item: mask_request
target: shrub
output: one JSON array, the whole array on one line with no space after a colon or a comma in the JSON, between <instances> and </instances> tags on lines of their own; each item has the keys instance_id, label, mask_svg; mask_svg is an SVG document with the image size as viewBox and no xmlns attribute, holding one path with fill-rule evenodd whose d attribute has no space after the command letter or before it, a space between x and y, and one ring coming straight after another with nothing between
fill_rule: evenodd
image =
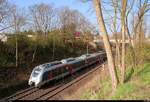
<instances>
[{"instance_id":1,"label":"shrub","mask_svg":"<svg viewBox=\"0 0 150 102\"><path fill-rule=\"evenodd\" d=\"M136 44L134 48L134 53L133 50L131 48L127 49L126 58L126 62L127 66L132 65L133 65L134 62L136 66L137 64L137 66L150 61L150 44L147 42L143 42L142 47L138 47Z\"/></svg>"}]
</instances>

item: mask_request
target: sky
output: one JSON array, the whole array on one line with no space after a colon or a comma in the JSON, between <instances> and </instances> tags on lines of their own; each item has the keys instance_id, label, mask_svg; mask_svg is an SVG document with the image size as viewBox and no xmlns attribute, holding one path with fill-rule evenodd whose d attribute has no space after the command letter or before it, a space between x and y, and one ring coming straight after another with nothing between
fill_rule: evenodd
<instances>
[{"instance_id":1,"label":"sky","mask_svg":"<svg viewBox=\"0 0 150 102\"><path fill-rule=\"evenodd\" d=\"M80 2L80 0L9 0L9 2L10 2L17 5L22 8L27 8L32 5L37 4L44 3L48 4L52 4L55 8L60 8L64 6L67 6L72 9L75 9L81 12L91 23L97 27L97 29L98 29L96 16L92 2ZM109 12L111 9L112 11L112 7L110 10L109 5L108 7L106 2L105 6L106 5L105 7L108 11L107 13L107 11L103 12L104 14L104 18L107 18L109 15L113 16L113 14ZM111 28L110 21L112 19L108 18L109 19L108 23L109 21L108 25L106 25L108 32L109 34L110 32L110 28L109 30L110 26ZM150 21L150 17L148 15L147 20L148 21L149 21ZM150 23L148 22L148 27L150 25ZM129 16L129 20L131 20L130 18ZM85 1L87 0L83 0ZM103 0L105 1L107 1L105 0ZM108 1L110 0L107 0Z\"/></svg>"},{"instance_id":2,"label":"sky","mask_svg":"<svg viewBox=\"0 0 150 102\"><path fill-rule=\"evenodd\" d=\"M85 3L80 2L80 0L8 0L11 2L19 6L20 7L27 8L27 7L32 5L37 4L43 3L50 4L54 5L54 7L59 8L65 6L67 6L72 9L76 9L82 13L86 18L95 24L96 22L96 18L95 13L92 8L92 4L91 2Z\"/></svg>"}]
</instances>

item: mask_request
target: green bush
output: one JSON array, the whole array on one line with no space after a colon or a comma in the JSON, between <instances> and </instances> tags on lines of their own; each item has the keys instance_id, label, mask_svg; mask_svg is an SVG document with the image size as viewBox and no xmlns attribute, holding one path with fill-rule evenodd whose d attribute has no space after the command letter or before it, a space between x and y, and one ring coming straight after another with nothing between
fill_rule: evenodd
<instances>
[{"instance_id":1,"label":"green bush","mask_svg":"<svg viewBox=\"0 0 150 102\"><path fill-rule=\"evenodd\" d=\"M133 65L134 62L136 66L137 64L137 66L147 62L150 62L150 44L148 42L144 42L142 45L142 47L138 47L138 45L135 45L134 50L130 48L127 49L126 58L126 62L127 66Z\"/></svg>"},{"instance_id":2,"label":"green bush","mask_svg":"<svg viewBox=\"0 0 150 102\"><path fill-rule=\"evenodd\" d=\"M64 33L49 32L47 36L40 34L36 34L34 39L30 38L29 38L26 36L27 32L21 33L17 35L13 35L9 36L8 41L5 43L0 42L0 66L2 67L11 66L15 66L15 61L16 61L15 57L16 53L16 39L17 37L18 47L18 66L20 70L26 69L27 70L32 70L34 66L44 63L49 62L56 60L59 60L70 57L75 57L86 53L86 46L85 42L82 41L82 39L76 39L70 34ZM33 59L33 55L36 51L34 61ZM90 48L89 51L90 52L94 51ZM54 49L54 59L53 56L53 47ZM32 33L34 32L29 32Z\"/></svg>"}]
</instances>

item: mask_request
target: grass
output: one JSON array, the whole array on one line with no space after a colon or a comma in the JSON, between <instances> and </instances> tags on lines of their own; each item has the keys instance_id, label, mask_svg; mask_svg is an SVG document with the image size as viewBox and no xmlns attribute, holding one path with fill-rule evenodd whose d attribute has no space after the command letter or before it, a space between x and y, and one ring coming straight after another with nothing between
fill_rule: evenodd
<instances>
[{"instance_id":1,"label":"grass","mask_svg":"<svg viewBox=\"0 0 150 102\"><path fill-rule=\"evenodd\" d=\"M147 63L142 66L137 68L131 69L133 68L128 68L126 71L126 82L123 84L119 84L117 88L115 93L110 95L111 89L110 79L108 75L101 81L99 85L101 86L100 90L95 95L91 94L94 92L90 91L86 91L81 98L82 99L94 99L99 100L99 99L120 100L150 100L150 63Z\"/></svg>"},{"instance_id":2,"label":"grass","mask_svg":"<svg viewBox=\"0 0 150 102\"><path fill-rule=\"evenodd\" d=\"M83 99L90 100L94 100L101 99L105 99L102 97L106 96L108 96L106 95L110 92L111 86L110 88L110 84L108 80L105 80L105 82L101 83L101 87L97 94L93 94L93 90L88 89L88 91L87 89L85 93L84 91L84 94L79 98L82 99L85 100ZM102 87L103 87L103 88L102 89Z\"/></svg>"},{"instance_id":3,"label":"grass","mask_svg":"<svg viewBox=\"0 0 150 102\"><path fill-rule=\"evenodd\" d=\"M115 99L122 99L126 97L126 95L128 95L134 91L135 89L134 85L132 84L134 83L126 83L122 85L119 85L114 95L109 98L114 100Z\"/></svg>"}]
</instances>

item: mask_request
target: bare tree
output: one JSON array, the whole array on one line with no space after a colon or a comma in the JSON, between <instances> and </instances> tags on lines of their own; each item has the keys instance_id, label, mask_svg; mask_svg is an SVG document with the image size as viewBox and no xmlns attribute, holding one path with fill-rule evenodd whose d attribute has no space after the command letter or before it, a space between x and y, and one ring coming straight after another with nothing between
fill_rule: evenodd
<instances>
[{"instance_id":1,"label":"bare tree","mask_svg":"<svg viewBox=\"0 0 150 102\"><path fill-rule=\"evenodd\" d=\"M133 8L135 3L135 0L131 0L131 4L129 6L129 0L128 3L126 10L127 8L126 13L126 15L125 20L126 18L125 22L126 26L126 33L127 33L130 44L132 47L133 49L133 44L131 40L132 40L131 35L129 28L128 21L129 23L128 19L129 15Z\"/></svg>"},{"instance_id":2,"label":"bare tree","mask_svg":"<svg viewBox=\"0 0 150 102\"><path fill-rule=\"evenodd\" d=\"M7 4L6 0L1 0L0 3L0 24L6 16L7 14L7 10L6 6Z\"/></svg>"},{"instance_id":3,"label":"bare tree","mask_svg":"<svg viewBox=\"0 0 150 102\"><path fill-rule=\"evenodd\" d=\"M16 59L16 67L18 67L18 39L17 35L20 33L21 29L25 24L26 19L22 11L22 14L21 12L17 7L16 5L12 5L11 8L10 22L10 26L11 24L14 25L13 28L15 34L16 42L16 57L15 55Z\"/></svg>"},{"instance_id":4,"label":"bare tree","mask_svg":"<svg viewBox=\"0 0 150 102\"><path fill-rule=\"evenodd\" d=\"M102 34L103 40L107 55L108 63L109 72L111 77L112 82L112 86L113 92L116 88L118 83L118 79L117 78L115 66L114 59L112 54L112 50L110 44L107 31L105 25L103 18L103 16L101 8L101 0L93 0L93 5L94 3L96 13L99 26L100 31Z\"/></svg>"},{"instance_id":5,"label":"bare tree","mask_svg":"<svg viewBox=\"0 0 150 102\"><path fill-rule=\"evenodd\" d=\"M30 7L30 12L32 19L34 28L36 28L33 30L40 31L42 32L40 33L44 32L44 33L47 37L47 32L51 30L53 26L52 25L55 14L55 11L53 6L51 5L44 4L40 4L38 5L34 5Z\"/></svg>"},{"instance_id":6,"label":"bare tree","mask_svg":"<svg viewBox=\"0 0 150 102\"><path fill-rule=\"evenodd\" d=\"M136 22L135 31L136 36L135 34L136 38L136 42L138 42L139 47L142 46L143 39L144 37L143 26L144 22L143 24L144 19L144 15L150 10L150 4L148 4L148 0L144 0L144 2L143 4L141 0L139 0L139 5L138 18L138 22Z\"/></svg>"},{"instance_id":7,"label":"bare tree","mask_svg":"<svg viewBox=\"0 0 150 102\"><path fill-rule=\"evenodd\" d=\"M121 24L122 28L121 26L122 36L122 61L121 59L122 63L121 74L121 83L125 82L124 81L125 75L125 39L126 29L125 31L126 27L125 21L126 13L127 0L123 0L122 2L122 6L121 17Z\"/></svg>"},{"instance_id":8,"label":"bare tree","mask_svg":"<svg viewBox=\"0 0 150 102\"><path fill-rule=\"evenodd\" d=\"M63 33L74 33L76 28L76 26L74 22L75 16L75 15L72 10L71 10L67 7L63 7L60 11L59 13L59 17L62 29L63 29Z\"/></svg>"},{"instance_id":9,"label":"bare tree","mask_svg":"<svg viewBox=\"0 0 150 102\"><path fill-rule=\"evenodd\" d=\"M64 7L60 9L59 15L60 23L64 33L66 32L68 33L72 33L72 34L76 31L81 31L83 34L88 32L92 32L94 30L94 26L85 18L83 14L76 10L69 9L68 7Z\"/></svg>"},{"instance_id":10,"label":"bare tree","mask_svg":"<svg viewBox=\"0 0 150 102\"><path fill-rule=\"evenodd\" d=\"M0 0L0 31L2 31L7 29L13 26L14 25L8 25L6 24L7 20L8 16L9 18L10 12L10 4L6 1L8 0Z\"/></svg>"},{"instance_id":11,"label":"bare tree","mask_svg":"<svg viewBox=\"0 0 150 102\"><path fill-rule=\"evenodd\" d=\"M136 67L135 60L135 52L132 39L130 30L129 29L129 25L127 25L131 23L127 23L130 21L128 21L128 17L134 6L135 2L134 0L131 0L131 4L129 6L129 0L128 3L127 7L126 10L127 8L126 13L126 18L125 16L126 21L125 19L126 29L125 28L126 32L126 33L128 36L129 43L130 45L129 46L131 50L131 55L133 62L133 67L135 67ZM132 67L133 72L134 70ZM133 23L133 25L134 25L134 24Z\"/></svg>"},{"instance_id":12,"label":"bare tree","mask_svg":"<svg viewBox=\"0 0 150 102\"><path fill-rule=\"evenodd\" d=\"M117 13L118 9L118 2L120 1L116 0L112 0L112 2L114 10L114 14L113 25L113 30L114 28L113 32L116 44L116 63L118 66L119 68L121 65L121 63L120 60L121 62L120 57L121 59L120 54L120 44L118 40L120 39L118 39L117 28L117 17L118 11Z\"/></svg>"},{"instance_id":13,"label":"bare tree","mask_svg":"<svg viewBox=\"0 0 150 102\"><path fill-rule=\"evenodd\" d=\"M143 1L139 0L139 2L136 2L139 4L138 11L135 13L139 14L133 17L134 24L132 25L134 25L133 28L133 32L131 32L135 34L133 35L134 45L136 45L134 44L138 42L139 44L140 41L140 33L141 35L140 31L142 27L143 26L141 26L145 15L150 9L150 3L149 5L148 0L144 0L142 4L142 2Z\"/></svg>"},{"instance_id":14,"label":"bare tree","mask_svg":"<svg viewBox=\"0 0 150 102\"><path fill-rule=\"evenodd\" d=\"M52 5L42 4L37 4L39 5L34 5L29 8L30 10L31 17L31 21L33 26L33 30L37 32L36 36L36 41L38 41L37 37L39 36L37 34L42 33L40 34L45 35L45 39L47 39L47 35L48 31L51 31L54 26L53 27L54 21L53 23L55 16L55 10L53 6ZM37 45L36 45L33 55L32 59L32 63L34 61L36 52L37 50Z\"/></svg>"}]
</instances>

